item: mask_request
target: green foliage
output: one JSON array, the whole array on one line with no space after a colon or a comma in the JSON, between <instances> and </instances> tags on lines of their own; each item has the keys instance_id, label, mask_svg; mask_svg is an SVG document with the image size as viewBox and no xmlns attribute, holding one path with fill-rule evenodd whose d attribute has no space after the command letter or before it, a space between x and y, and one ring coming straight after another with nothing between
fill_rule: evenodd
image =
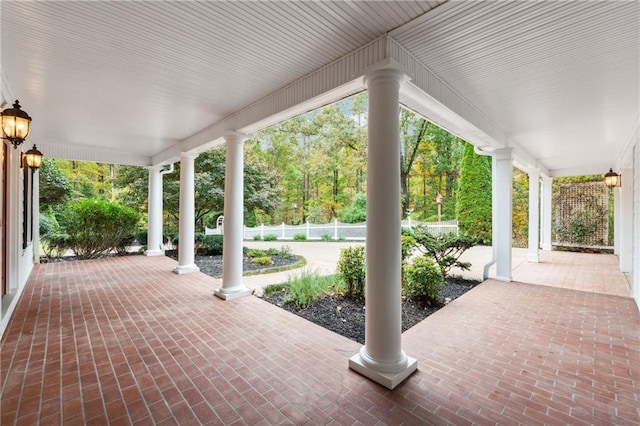
<instances>
[{"instance_id":1,"label":"green foliage","mask_svg":"<svg viewBox=\"0 0 640 426\"><path fill-rule=\"evenodd\" d=\"M277 235L275 234L267 234L265 235L264 236L264 241L276 241L277 239Z\"/></svg>"},{"instance_id":2,"label":"green foliage","mask_svg":"<svg viewBox=\"0 0 640 426\"><path fill-rule=\"evenodd\" d=\"M490 157L477 155L472 145L467 144L463 155L461 169L456 213L460 232L472 236L477 237L482 244L490 245L492 236L492 184L491 161Z\"/></svg>"},{"instance_id":3,"label":"green foliage","mask_svg":"<svg viewBox=\"0 0 640 426\"><path fill-rule=\"evenodd\" d=\"M529 193L529 179L527 174L514 167L513 169L512 190L512 236L513 246L526 248L528 245L528 215Z\"/></svg>"},{"instance_id":4,"label":"green foliage","mask_svg":"<svg viewBox=\"0 0 640 426\"><path fill-rule=\"evenodd\" d=\"M64 204L70 197L72 190L70 181L60 168L57 163L44 157L39 172L40 209L45 210L50 207Z\"/></svg>"},{"instance_id":5,"label":"green foliage","mask_svg":"<svg viewBox=\"0 0 640 426\"><path fill-rule=\"evenodd\" d=\"M275 284L272 284L268 285L263 288L263 293L264 295L268 295L274 293L284 291L288 289L288 284L286 283L279 283Z\"/></svg>"},{"instance_id":6,"label":"green foliage","mask_svg":"<svg viewBox=\"0 0 640 426\"><path fill-rule=\"evenodd\" d=\"M259 234L257 234L253 236L253 240L256 241L260 241L262 240L262 236Z\"/></svg>"},{"instance_id":7,"label":"green foliage","mask_svg":"<svg viewBox=\"0 0 640 426\"><path fill-rule=\"evenodd\" d=\"M256 257L252 258L251 263L255 265L266 266L268 266L274 264L274 263L271 257L267 256L259 256L261 257Z\"/></svg>"},{"instance_id":8,"label":"green foliage","mask_svg":"<svg viewBox=\"0 0 640 426\"><path fill-rule=\"evenodd\" d=\"M405 263L407 262L417 244L415 237L410 235L401 235L401 254L402 262Z\"/></svg>"},{"instance_id":9,"label":"green foliage","mask_svg":"<svg viewBox=\"0 0 640 426\"><path fill-rule=\"evenodd\" d=\"M305 271L300 276L289 278L286 284L288 292L284 299L285 302L293 302L297 308L304 308L313 304L321 297L329 292L336 282L336 276L321 276L316 272L309 272Z\"/></svg>"},{"instance_id":10,"label":"green foliage","mask_svg":"<svg viewBox=\"0 0 640 426\"><path fill-rule=\"evenodd\" d=\"M245 254L247 257L251 258L260 257L265 255L265 253L263 250L257 249L248 249Z\"/></svg>"},{"instance_id":11,"label":"green foliage","mask_svg":"<svg viewBox=\"0 0 640 426\"><path fill-rule=\"evenodd\" d=\"M364 297L365 285L365 248L361 246L342 249L339 257L337 268L346 286L346 296L354 298L360 298Z\"/></svg>"},{"instance_id":12,"label":"green foliage","mask_svg":"<svg viewBox=\"0 0 640 426\"><path fill-rule=\"evenodd\" d=\"M270 248L266 250L266 254L270 256L280 255L281 253L281 251L277 249L273 248Z\"/></svg>"},{"instance_id":13,"label":"green foliage","mask_svg":"<svg viewBox=\"0 0 640 426\"><path fill-rule=\"evenodd\" d=\"M46 256L50 258L58 258L64 255L66 251L71 248L69 240L69 235L62 233L50 233L45 237L41 239L41 245Z\"/></svg>"},{"instance_id":14,"label":"green foliage","mask_svg":"<svg viewBox=\"0 0 640 426\"><path fill-rule=\"evenodd\" d=\"M421 250L435 261L439 268L443 279L447 277L452 267L458 267L464 270L469 270L471 265L469 262L462 262L458 260L463 253L470 248L478 244L478 237L461 234L457 235L450 233L438 236L431 235L425 227L419 227L415 229L416 240Z\"/></svg>"},{"instance_id":15,"label":"green foliage","mask_svg":"<svg viewBox=\"0 0 640 426\"><path fill-rule=\"evenodd\" d=\"M281 247L279 253L281 257L289 258L294 257L294 256L290 247L291 246L284 245L282 246Z\"/></svg>"},{"instance_id":16,"label":"green foliage","mask_svg":"<svg viewBox=\"0 0 640 426\"><path fill-rule=\"evenodd\" d=\"M340 215L340 220L345 223L358 223L366 221L366 195L361 193L355 195L353 202L348 206L343 209Z\"/></svg>"},{"instance_id":17,"label":"green foliage","mask_svg":"<svg viewBox=\"0 0 640 426\"><path fill-rule=\"evenodd\" d=\"M324 241L331 241L333 240L333 236L329 234L324 234L321 236L321 240Z\"/></svg>"},{"instance_id":18,"label":"green foliage","mask_svg":"<svg viewBox=\"0 0 640 426\"><path fill-rule=\"evenodd\" d=\"M422 256L414 260L413 264L406 266L407 280L403 287L403 291L405 295L416 300L435 301L440 292L444 287L445 283L439 267L429 258Z\"/></svg>"},{"instance_id":19,"label":"green foliage","mask_svg":"<svg viewBox=\"0 0 640 426\"><path fill-rule=\"evenodd\" d=\"M70 246L79 259L92 259L113 250L120 250L135 235L140 215L135 210L117 203L96 199L88 199L69 204L65 218L65 223Z\"/></svg>"},{"instance_id":20,"label":"green foliage","mask_svg":"<svg viewBox=\"0 0 640 426\"><path fill-rule=\"evenodd\" d=\"M305 233L296 233L293 238L295 242L296 241L304 241L308 238L307 237Z\"/></svg>"},{"instance_id":21,"label":"green foliage","mask_svg":"<svg viewBox=\"0 0 640 426\"><path fill-rule=\"evenodd\" d=\"M206 235L203 240L204 246L206 250L207 255L214 256L223 254L223 235Z\"/></svg>"}]
</instances>

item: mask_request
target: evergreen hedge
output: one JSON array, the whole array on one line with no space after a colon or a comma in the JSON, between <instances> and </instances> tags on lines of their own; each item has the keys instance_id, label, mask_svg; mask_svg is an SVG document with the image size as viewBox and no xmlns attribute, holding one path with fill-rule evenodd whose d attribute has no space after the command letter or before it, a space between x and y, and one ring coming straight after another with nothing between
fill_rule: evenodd
<instances>
[{"instance_id":1,"label":"evergreen hedge","mask_svg":"<svg viewBox=\"0 0 640 426\"><path fill-rule=\"evenodd\" d=\"M475 153L472 145L467 143L462 159L456 211L460 233L478 238L481 243L487 245L491 245L492 235L492 183L491 160L490 156L482 156Z\"/></svg>"}]
</instances>

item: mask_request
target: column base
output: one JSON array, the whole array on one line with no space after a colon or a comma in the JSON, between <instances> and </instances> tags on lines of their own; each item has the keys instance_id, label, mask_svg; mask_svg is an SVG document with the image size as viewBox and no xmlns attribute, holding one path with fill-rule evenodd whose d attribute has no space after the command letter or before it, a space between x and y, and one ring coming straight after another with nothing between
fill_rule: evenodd
<instances>
[{"instance_id":1,"label":"column base","mask_svg":"<svg viewBox=\"0 0 640 426\"><path fill-rule=\"evenodd\" d=\"M189 273L198 272L199 268L194 264L190 265L180 265L175 268L174 268L173 272L177 274L185 274Z\"/></svg>"},{"instance_id":2,"label":"column base","mask_svg":"<svg viewBox=\"0 0 640 426\"><path fill-rule=\"evenodd\" d=\"M506 277L500 276L496 276L491 278L498 281L507 282L512 282L512 277L510 276Z\"/></svg>"},{"instance_id":3,"label":"column base","mask_svg":"<svg viewBox=\"0 0 640 426\"><path fill-rule=\"evenodd\" d=\"M527 257L527 261L531 263L539 263L539 256L536 252L535 254L528 254Z\"/></svg>"},{"instance_id":4,"label":"column base","mask_svg":"<svg viewBox=\"0 0 640 426\"><path fill-rule=\"evenodd\" d=\"M393 389L411 375L415 371L417 370L417 359L407 356L407 364L401 371L390 373L377 371L364 363L359 352L349 359L349 368L377 383L389 389Z\"/></svg>"},{"instance_id":5,"label":"column base","mask_svg":"<svg viewBox=\"0 0 640 426\"><path fill-rule=\"evenodd\" d=\"M145 256L161 256L165 254L163 250L157 249L155 250L146 250L144 253Z\"/></svg>"},{"instance_id":6,"label":"column base","mask_svg":"<svg viewBox=\"0 0 640 426\"><path fill-rule=\"evenodd\" d=\"M542 246L542 250L547 251L552 251L552 246L550 245L543 244Z\"/></svg>"},{"instance_id":7,"label":"column base","mask_svg":"<svg viewBox=\"0 0 640 426\"><path fill-rule=\"evenodd\" d=\"M223 300L231 300L239 298L253 294L253 290L244 287L240 289L232 291L225 290L222 288L216 289L213 294Z\"/></svg>"}]
</instances>

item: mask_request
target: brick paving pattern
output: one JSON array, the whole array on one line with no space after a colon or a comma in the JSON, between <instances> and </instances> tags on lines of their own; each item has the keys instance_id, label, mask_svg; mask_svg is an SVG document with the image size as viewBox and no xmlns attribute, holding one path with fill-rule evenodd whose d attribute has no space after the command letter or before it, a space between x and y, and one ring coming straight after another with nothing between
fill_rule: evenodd
<instances>
[{"instance_id":1,"label":"brick paving pattern","mask_svg":"<svg viewBox=\"0 0 640 426\"><path fill-rule=\"evenodd\" d=\"M418 424L640 424L640 314L631 298L536 285L487 281L404 334L402 347L418 361L418 371L392 392L347 369L347 359L361 346L253 297L224 302L211 295L219 283L204 274L175 275L171 271L176 262L167 258L135 256L91 261L36 265L3 339L1 350L0 425L25 424L212 424L331 424L335 425Z\"/></svg>"}]
</instances>

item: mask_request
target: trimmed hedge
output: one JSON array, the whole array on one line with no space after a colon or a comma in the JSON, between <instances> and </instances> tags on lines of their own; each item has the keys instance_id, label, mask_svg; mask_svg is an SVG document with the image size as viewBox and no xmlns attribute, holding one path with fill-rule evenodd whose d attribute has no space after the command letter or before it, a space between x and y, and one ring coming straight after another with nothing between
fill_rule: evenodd
<instances>
[{"instance_id":1,"label":"trimmed hedge","mask_svg":"<svg viewBox=\"0 0 640 426\"><path fill-rule=\"evenodd\" d=\"M487 156L482 156L475 154L472 144L466 144L462 160L456 210L460 233L478 238L482 244L490 245L492 238L492 181L491 158Z\"/></svg>"}]
</instances>

